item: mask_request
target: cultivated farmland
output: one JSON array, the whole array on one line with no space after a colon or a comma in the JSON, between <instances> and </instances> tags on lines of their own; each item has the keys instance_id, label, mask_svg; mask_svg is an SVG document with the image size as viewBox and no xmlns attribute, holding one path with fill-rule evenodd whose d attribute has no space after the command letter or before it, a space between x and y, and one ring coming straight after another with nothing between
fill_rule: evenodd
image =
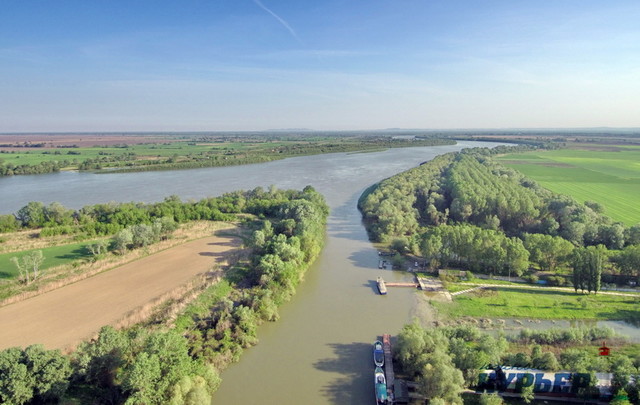
<instances>
[{"instance_id":1,"label":"cultivated farmland","mask_svg":"<svg viewBox=\"0 0 640 405\"><path fill-rule=\"evenodd\" d=\"M25 346L41 342L48 348L63 348L74 345L81 340L89 338L103 325L112 324L123 318L130 311L186 283L198 274L206 272L216 265L224 262L226 253L238 246L239 240L229 236L214 236L192 241L127 264L84 280L32 298L0 308L0 349L15 346Z\"/></svg>"},{"instance_id":2,"label":"cultivated farmland","mask_svg":"<svg viewBox=\"0 0 640 405\"><path fill-rule=\"evenodd\" d=\"M566 149L547 151L537 151L520 154L508 154L497 158L503 164L518 170L544 187L558 193L570 195L580 202L595 201L605 206L605 214L628 225L634 225L640 222L640 152L640 148L629 146L608 146L599 150L587 149Z\"/></svg>"}]
</instances>

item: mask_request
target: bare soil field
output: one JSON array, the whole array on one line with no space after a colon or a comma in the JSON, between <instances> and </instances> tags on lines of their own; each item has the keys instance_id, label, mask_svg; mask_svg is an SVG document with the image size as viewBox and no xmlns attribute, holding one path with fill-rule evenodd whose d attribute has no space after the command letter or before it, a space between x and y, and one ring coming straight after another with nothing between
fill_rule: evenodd
<instances>
[{"instance_id":1,"label":"bare soil field","mask_svg":"<svg viewBox=\"0 0 640 405\"><path fill-rule=\"evenodd\" d=\"M63 349L73 347L82 340L91 338L103 325L113 324L124 317L128 312L186 283L198 274L206 272L216 265L224 263L227 254L240 245L240 239L229 236L213 236L192 241L130 263L81 281L35 297L0 308L0 349L15 346L26 346L37 343L42 343L48 348L58 348Z\"/></svg>"},{"instance_id":2,"label":"bare soil field","mask_svg":"<svg viewBox=\"0 0 640 405\"><path fill-rule=\"evenodd\" d=\"M171 141L167 136L154 135L120 134L0 134L0 144L16 145L45 143L43 149L75 145L80 147L105 146L127 144L161 143ZM25 150L25 147L4 147L5 150Z\"/></svg>"}]
</instances>

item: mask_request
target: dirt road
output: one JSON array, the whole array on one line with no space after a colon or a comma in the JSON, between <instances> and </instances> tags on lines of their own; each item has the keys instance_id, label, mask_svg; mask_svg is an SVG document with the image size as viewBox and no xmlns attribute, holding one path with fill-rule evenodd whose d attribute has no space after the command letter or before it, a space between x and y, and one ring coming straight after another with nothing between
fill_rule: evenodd
<instances>
[{"instance_id":1,"label":"dirt road","mask_svg":"<svg viewBox=\"0 0 640 405\"><path fill-rule=\"evenodd\" d=\"M212 268L214 264L223 262L227 252L238 246L240 240L230 237L213 236L189 242L130 263L87 279L35 297L30 299L0 308L0 350L11 346L26 346L36 343L42 343L47 348L66 348L92 336L104 325L115 323L130 311L187 282L196 275Z\"/></svg>"}]
</instances>

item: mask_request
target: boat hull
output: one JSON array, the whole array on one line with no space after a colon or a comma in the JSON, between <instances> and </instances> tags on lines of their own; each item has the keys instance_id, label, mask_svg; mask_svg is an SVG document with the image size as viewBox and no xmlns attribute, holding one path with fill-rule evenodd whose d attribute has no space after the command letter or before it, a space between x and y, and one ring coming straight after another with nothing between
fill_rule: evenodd
<instances>
[{"instance_id":1,"label":"boat hull","mask_svg":"<svg viewBox=\"0 0 640 405\"><path fill-rule=\"evenodd\" d=\"M374 380L374 388L376 400L376 404L388 404L388 397L387 390L386 381L383 370L379 367L376 367L375 371Z\"/></svg>"},{"instance_id":2,"label":"boat hull","mask_svg":"<svg viewBox=\"0 0 640 405\"><path fill-rule=\"evenodd\" d=\"M374 364L378 367L383 367L384 365L384 353L383 346L382 342L378 341L375 341L373 345L373 356Z\"/></svg>"}]
</instances>

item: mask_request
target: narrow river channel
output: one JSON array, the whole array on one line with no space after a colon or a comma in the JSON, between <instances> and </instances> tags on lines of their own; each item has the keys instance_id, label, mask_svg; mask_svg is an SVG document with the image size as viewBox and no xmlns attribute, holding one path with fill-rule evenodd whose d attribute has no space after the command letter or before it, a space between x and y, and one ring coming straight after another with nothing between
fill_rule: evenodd
<instances>
[{"instance_id":1,"label":"narrow river channel","mask_svg":"<svg viewBox=\"0 0 640 405\"><path fill-rule=\"evenodd\" d=\"M474 146L494 147L496 143L460 142L454 146L391 149L383 152L321 155L296 158L256 165L177 171L116 174L66 173L0 178L0 213L12 213L30 201L58 201L66 206L76 208L89 204L111 201L158 201L173 193L185 199L219 195L225 192L274 184L281 188L301 188L309 184L325 195L331 208L325 248L300 285L296 296L280 310L281 318L278 322L265 324L259 328L260 344L246 351L239 362L222 373L223 382L212 403L227 405L276 404L371 404L374 400L372 378L371 342L384 333L396 334L416 310L417 298L415 290L407 288L391 288L387 297L376 294L374 279L380 275L390 281L401 281L406 277L403 273L377 269L378 257L364 230L356 204L361 192L372 184L444 153Z\"/></svg>"}]
</instances>

